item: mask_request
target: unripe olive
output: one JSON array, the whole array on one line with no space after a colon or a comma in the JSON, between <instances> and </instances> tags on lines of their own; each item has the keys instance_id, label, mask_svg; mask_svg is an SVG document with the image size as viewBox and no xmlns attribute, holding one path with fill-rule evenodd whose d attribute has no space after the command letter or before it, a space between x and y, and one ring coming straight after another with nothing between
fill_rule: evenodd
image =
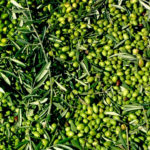
<instances>
[{"instance_id":1,"label":"unripe olive","mask_svg":"<svg viewBox=\"0 0 150 150\"><path fill-rule=\"evenodd\" d=\"M84 124L80 124L77 126L77 130L83 130L84 128Z\"/></svg>"},{"instance_id":2,"label":"unripe olive","mask_svg":"<svg viewBox=\"0 0 150 150\"><path fill-rule=\"evenodd\" d=\"M42 143L44 146L45 148L48 144L48 140L46 139L42 139L42 141L41 139Z\"/></svg>"},{"instance_id":3,"label":"unripe olive","mask_svg":"<svg viewBox=\"0 0 150 150\"><path fill-rule=\"evenodd\" d=\"M144 66L144 62L143 59L139 59L138 65L140 66L138 67L143 67Z\"/></svg>"}]
</instances>

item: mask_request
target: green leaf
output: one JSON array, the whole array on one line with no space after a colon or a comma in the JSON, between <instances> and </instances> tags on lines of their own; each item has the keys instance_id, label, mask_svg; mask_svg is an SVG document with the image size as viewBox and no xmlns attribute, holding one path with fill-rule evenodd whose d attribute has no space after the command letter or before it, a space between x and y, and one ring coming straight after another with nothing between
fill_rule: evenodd
<instances>
[{"instance_id":1,"label":"green leaf","mask_svg":"<svg viewBox=\"0 0 150 150\"><path fill-rule=\"evenodd\" d=\"M121 86L125 88L130 90L131 88L124 82L123 81Z\"/></svg>"},{"instance_id":2,"label":"green leaf","mask_svg":"<svg viewBox=\"0 0 150 150\"><path fill-rule=\"evenodd\" d=\"M149 48L146 52L147 57L150 58L150 50Z\"/></svg>"},{"instance_id":3,"label":"green leaf","mask_svg":"<svg viewBox=\"0 0 150 150\"><path fill-rule=\"evenodd\" d=\"M5 70L1 70L1 71L6 73L16 78L18 78L15 74L9 71Z\"/></svg>"},{"instance_id":4,"label":"green leaf","mask_svg":"<svg viewBox=\"0 0 150 150\"><path fill-rule=\"evenodd\" d=\"M42 42L44 40L46 33L47 29L45 25L43 28L42 37Z\"/></svg>"},{"instance_id":5,"label":"green leaf","mask_svg":"<svg viewBox=\"0 0 150 150\"><path fill-rule=\"evenodd\" d=\"M76 139L72 139L74 140L71 140L72 145L80 150L82 150L82 148L78 140Z\"/></svg>"},{"instance_id":6,"label":"green leaf","mask_svg":"<svg viewBox=\"0 0 150 150\"><path fill-rule=\"evenodd\" d=\"M65 110L60 114L62 118L65 116L68 111L68 109Z\"/></svg>"},{"instance_id":7,"label":"green leaf","mask_svg":"<svg viewBox=\"0 0 150 150\"><path fill-rule=\"evenodd\" d=\"M1 72L0 74L1 76L8 85L11 85L11 83L9 79L6 75Z\"/></svg>"},{"instance_id":8,"label":"green leaf","mask_svg":"<svg viewBox=\"0 0 150 150\"><path fill-rule=\"evenodd\" d=\"M26 45L31 43L29 43L29 42L23 39L17 39L18 43Z\"/></svg>"},{"instance_id":9,"label":"green leaf","mask_svg":"<svg viewBox=\"0 0 150 150\"><path fill-rule=\"evenodd\" d=\"M75 79L77 82L84 86L86 86L86 84L80 80L76 79Z\"/></svg>"},{"instance_id":10,"label":"green leaf","mask_svg":"<svg viewBox=\"0 0 150 150\"><path fill-rule=\"evenodd\" d=\"M118 113L114 112L105 112L106 115L119 116L120 116Z\"/></svg>"},{"instance_id":11,"label":"green leaf","mask_svg":"<svg viewBox=\"0 0 150 150\"><path fill-rule=\"evenodd\" d=\"M66 150L74 150L72 148L66 145L60 144L56 145L61 148L63 148L63 150L65 149Z\"/></svg>"},{"instance_id":12,"label":"green leaf","mask_svg":"<svg viewBox=\"0 0 150 150\"><path fill-rule=\"evenodd\" d=\"M143 26L149 31L150 31L150 26L148 22L149 22L143 19L142 21ZM150 18L150 13L149 13L149 18ZM149 47L148 49L150 49ZM149 11L150 12L150 11Z\"/></svg>"},{"instance_id":13,"label":"green leaf","mask_svg":"<svg viewBox=\"0 0 150 150\"><path fill-rule=\"evenodd\" d=\"M65 108L61 105L60 104L60 103L53 102L53 106L54 104L58 109L63 110Z\"/></svg>"},{"instance_id":14,"label":"green leaf","mask_svg":"<svg viewBox=\"0 0 150 150\"><path fill-rule=\"evenodd\" d=\"M88 66L86 65L85 64L82 60L81 65L82 67L88 75L90 75L88 70Z\"/></svg>"},{"instance_id":15,"label":"green leaf","mask_svg":"<svg viewBox=\"0 0 150 150\"><path fill-rule=\"evenodd\" d=\"M119 9L126 10L125 8L119 5L113 5L112 3L111 7L112 6Z\"/></svg>"},{"instance_id":16,"label":"green leaf","mask_svg":"<svg viewBox=\"0 0 150 150\"><path fill-rule=\"evenodd\" d=\"M89 87L91 88L95 88L97 85L99 81L98 81L94 83Z\"/></svg>"},{"instance_id":17,"label":"green leaf","mask_svg":"<svg viewBox=\"0 0 150 150\"><path fill-rule=\"evenodd\" d=\"M49 74L45 75L43 79L35 86L33 90L35 91L36 90L43 85L46 80L48 76L48 75Z\"/></svg>"},{"instance_id":18,"label":"green leaf","mask_svg":"<svg viewBox=\"0 0 150 150\"><path fill-rule=\"evenodd\" d=\"M62 148L54 147L52 147L56 150L64 150Z\"/></svg>"},{"instance_id":19,"label":"green leaf","mask_svg":"<svg viewBox=\"0 0 150 150\"><path fill-rule=\"evenodd\" d=\"M77 132L77 130L75 125L71 120L71 129L73 132Z\"/></svg>"},{"instance_id":20,"label":"green leaf","mask_svg":"<svg viewBox=\"0 0 150 150\"><path fill-rule=\"evenodd\" d=\"M39 116L40 118L44 116L48 110L48 106L47 108L44 108L44 109L40 114Z\"/></svg>"},{"instance_id":21,"label":"green leaf","mask_svg":"<svg viewBox=\"0 0 150 150\"><path fill-rule=\"evenodd\" d=\"M150 107L147 111L147 117L150 117Z\"/></svg>"},{"instance_id":22,"label":"green leaf","mask_svg":"<svg viewBox=\"0 0 150 150\"><path fill-rule=\"evenodd\" d=\"M110 55L110 59L112 57L119 57L125 60L133 61L137 61L137 58L133 55L126 53L117 53L119 54L115 54L111 56Z\"/></svg>"},{"instance_id":23,"label":"green leaf","mask_svg":"<svg viewBox=\"0 0 150 150\"><path fill-rule=\"evenodd\" d=\"M98 72L102 73L103 71L103 69L97 67L93 65L92 64L93 69L97 72Z\"/></svg>"},{"instance_id":24,"label":"green leaf","mask_svg":"<svg viewBox=\"0 0 150 150\"><path fill-rule=\"evenodd\" d=\"M116 41L116 40L112 35L108 35L107 33L106 38L107 38L111 40Z\"/></svg>"},{"instance_id":25,"label":"green leaf","mask_svg":"<svg viewBox=\"0 0 150 150\"><path fill-rule=\"evenodd\" d=\"M20 128L22 124L22 111L23 110L19 109L18 117L18 121Z\"/></svg>"},{"instance_id":26,"label":"green leaf","mask_svg":"<svg viewBox=\"0 0 150 150\"><path fill-rule=\"evenodd\" d=\"M23 33L31 33L33 31L31 31L27 28L18 28L17 30ZM16 40L24 44L29 44L29 42L22 39L20 39Z\"/></svg>"},{"instance_id":27,"label":"green leaf","mask_svg":"<svg viewBox=\"0 0 150 150\"><path fill-rule=\"evenodd\" d=\"M69 139L71 138L64 138L64 139L59 141L58 144L63 144L71 140Z\"/></svg>"},{"instance_id":28,"label":"green leaf","mask_svg":"<svg viewBox=\"0 0 150 150\"><path fill-rule=\"evenodd\" d=\"M38 74L35 79L36 82L38 82L43 78L44 78L47 73L48 73L51 63L49 62L50 63L46 63L44 67L42 68Z\"/></svg>"},{"instance_id":29,"label":"green leaf","mask_svg":"<svg viewBox=\"0 0 150 150\"><path fill-rule=\"evenodd\" d=\"M132 141L131 140L130 145L133 150L137 150L139 146L134 142Z\"/></svg>"},{"instance_id":30,"label":"green leaf","mask_svg":"<svg viewBox=\"0 0 150 150\"><path fill-rule=\"evenodd\" d=\"M11 40L10 40L17 49L20 50L21 49L19 45L15 42Z\"/></svg>"},{"instance_id":31,"label":"green leaf","mask_svg":"<svg viewBox=\"0 0 150 150\"><path fill-rule=\"evenodd\" d=\"M129 25L126 25L122 27L122 31L123 30L129 27Z\"/></svg>"},{"instance_id":32,"label":"green leaf","mask_svg":"<svg viewBox=\"0 0 150 150\"><path fill-rule=\"evenodd\" d=\"M150 6L142 1L143 0L140 0L141 5L143 5L146 9L150 10Z\"/></svg>"},{"instance_id":33,"label":"green leaf","mask_svg":"<svg viewBox=\"0 0 150 150\"><path fill-rule=\"evenodd\" d=\"M24 87L28 92L30 95L32 92L32 87L28 84L27 84L24 82L23 81Z\"/></svg>"},{"instance_id":34,"label":"green leaf","mask_svg":"<svg viewBox=\"0 0 150 150\"><path fill-rule=\"evenodd\" d=\"M55 82L61 90L62 90L66 92L67 90L67 89L55 80Z\"/></svg>"},{"instance_id":35,"label":"green leaf","mask_svg":"<svg viewBox=\"0 0 150 150\"><path fill-rule=\"evenodd\" d=\"M0 91L1 93L5 93L5 92L2 87L0 87Z\"/></svg>"},{"instance_id":36,"label":"green leaf","mask_svg":"<svg viewBox=\"0 0 150 150\"><path fill-rule=\"evenodd\" d=\"M28 143L30 142L26 140L24 141L19 143L16 147L17 150L22 147L22 146L27 144Z\"/></svg>"},{"instance_id":37,"label":"green leaf","mask_svg":"<svg viewBox=\"0 0 150 150\"><path fill-rule=\"evenodd\" d=\"M15 6L19 8L23 8L21 5L14 0L10 0L11 3Z\"/></svg>"},{"instance_id":38,"label":"green leaf","mask_svg":"<svg viewBox=\"0 0 150 150\"><path fill-rule=\"evenodd\" d=\"M122 146L127 149L127 146L122 136L122 134L123 133L119 132L119 136Z\"/></svg>"},{"instance_id":39,"label":"green leaf","mask_svg":"<svg viewBox=\"0 0 150 150\"><path fill-rule=\"evenodd\" d=\"M115 50L117 48L125 42L127 40L122 40L122 41L115 45L114 48Z\"/></svg>"},{"instance_id":40,"label":"green leaf","mask_svg":"<svg viewBox=\"0 0 150 150\"><path fill-rule=\"evenodd\" d=\"M123 150L120 148L115 146L111 146L111 150Z\"/></svg>"},{"instance_id":41,"label":"green leaf","mask_svg":"<svg viewBox=\"0 0 150 150\"><path fill-rule=\"evenodd\" d=\"M137 105L132 105L134 104L130 105L124 105L123 108L124 111L130 111L143 109L143 106Z\"/></svg>"},{"instance_id":42,"label":"green leaf","mask_svg":"<svg viewBox=\"0 0 150 150\"><path fill-rule=\"evenodd\" d=\"M138 129L139 130L145 133L146 135L147 131L146 127L143 126L139 126Z\"/></svg>"},{"instance_id":43,"label":"green leaf","mask_svg":"<svg viewBox=\"0 0 150 150\"><path fill-rule=\"evenodd\" d=\"M124 0L119 0L118 3L119 6L121 6L121 5L123 1Z\"/></svg>"},{"instance_id":44,"label":"green leaf","mask_svg":"<svg viewBox=\"0 0 150 150\"><path fill-rule=\"evenodd\" d=\"M26 65L22 62L14 58L9 58L11 61L21 66L26 67Z\"/></svg>"},{"instance_id":45,"label":"green leaf","mask_svg":"<svg viewBox=\"0 0 150 150\"><path fill-rule=\"evenodd\" d=\"M36 144L32 141L31 142L34 149L35 150L39 150L39 149Z\"/></svg>"}]
</instances>

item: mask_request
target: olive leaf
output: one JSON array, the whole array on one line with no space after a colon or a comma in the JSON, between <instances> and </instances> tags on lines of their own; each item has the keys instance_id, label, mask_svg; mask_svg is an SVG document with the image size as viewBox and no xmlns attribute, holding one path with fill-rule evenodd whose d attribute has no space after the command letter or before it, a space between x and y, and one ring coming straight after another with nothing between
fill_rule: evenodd
<instances>
[{"instance_id":1,"label":"olive leaf","mask_svg":"<svg viewBox=\"0 0 150 150\"><path fill-rule=\"evenodd\" d=\"M76 79L75 79L77 82L84 86L86 86L86 84L80 80Z\"/></svg>"},{"instance_id":2,"label":"olive leaf","mask_svg":"<svg viewBox=\"0 0 150 150\"><path fill-rule=\"evenodd\" d=\"M16 149L18 149L25 145L26 146L29 141L28 140L24 140L26 141L20 142L19 143L16 147Z\"/></svg>"},{"instance_id":3,"label":"olive leaf","mask_svg":"<svg viewBox=\"0 0 150 150\"><path fill-rule=\"evenodd\" d=\"M114 48L115 50L117 48L125 42L127 40L122 40L122 41L115 45Z\"/></svg>"},{"instance_id":4,"label":"olive leaf","mask_svg":"<svg viewBox=\"0 0 150 150\"><path fill-rule=\"evenodd\" d=\"M127 146L122 136L122 132L119 132L119 137L122 145L126 150L127 148Z\"/></svg>"},{"instance_id":5,"label":"olive leaf","mask_svg":"<svg viewBox=\"0 0 150 150\"><path fill-rule=\"evenodd\" d=\"M65 138L59 141L58 142L57 144L63 144L71 140L69 139L71 138Z\"/></svg>"},{"instance_id":6,"label":"olive leaf","mask_svg":"<svg viewBox=\"0 0 150 150\"><path fill-rule=\"evenodd\" d=\"M50 65L52 64L49 62L50 63L46 63L43 67L38 74L35 79L36 82L38 82L45 77L46 74L48 73Z\"/></svg>"},{"instance_id":7,"label":"olive leaf","mask_svg":"<svg viewBox=\"0 0 150 150\"><path fill-rule=\"evenodd\" d=\"M34 87L33 91L35 91L42 86L48 77L48 74L44 76L43 79L41 79L39 83Z\"/></svg>"},{"instance_id":8,"label":"olive leaf","mask_svg":"<svg viewBox=\"0 0 150 150\"><path fill-rule=\"evenodd\" d=\"M81 65L82 67L88 75L90 75L88 69L88 68L82 60Z\"/></svg>"},{"instance_id":9,"label":"olive leaf","mask_svg":"<svg viewBox=\"0 0 150 150\"><path fill-rule=\"evenodd\" d=\"M60 104L60 103L53 102L53 105L57 107L58 109L63 110L65 108L61 105Z\"/></svg>"},{"instance_id":10,"label":"olive leaf","mask_svg":"<svg viewBox=\"0 0 150 150\"><path fill-rule=\"evenodd\" d=\"M9 79L6 75L1 72L0 73L1 76L8 85L11 85L11 83Z\"/></svg>"},{"instance_id":11,"label":"olive leaf","mask_svg":"<svg viewBox=\"0 0 150 150\"><path fill-rule=\"evenodd\" d=\"M56 146L57 146L57 148L59 147L59 148L63 148L63 150L65 149L65 150L74 150L70 147L66 145L63 144L57 144ZM55 147L56 148L56 147ZM57 149L56 150L57 150ZM58 149L59 150L59 149Z\"/></svg>"},{"instance_id":12,"label":"olive leaf","mask_svg":"<svg viewBox=\"0 0 150 150\"><path fill-rule=\"evenodd\" d=\"M67 90L67 89L55 80L55 82L61 90L62 90L66 92Z\"/></svg>"},{"instance_id":13,"label":"olive leaf","mask_svg":"<svg viewBox=\"0 0 150 150\"><path fill-rule=\"evenodd\" d=\"M123 108L124 111L130 111L143 109L143 106L137 105L124 105Z\"/></svg>"},{"instance_id":14,"label":"olive leaf","mask_svg":"<svg viewBox=\"0 0 150 150\"><path fill-rule=\"evenodd\" d=\"M138 1L142 4L140 5L143 5L146 9L150 10L150 3L149 5L145 3L141 0Z\"/></svg>"},{"instance_id":15,"label":"olive leaf","mask_svg":"<svg viewBox=\"0 0 150 150\"><path fill-rule=\"evenodd\" d=\"M117 53L119 54L115 54L111 56L110 55L110 59L112 57L119 57L125 60L133 61L137 61L137 58L133 55L126 53Z\"/></svg>"},{"instance_id":16,"label":"olive leaf","mask_svg":"<svg viewBox=\"0 0 150 150\"><path fill-rule=\"evenodd\" d=\"M119 9L126 10L125 8L119 5L112 5L114 4L110 5Z\"/></svg>"},{"instance_id":17,"label":"olive leaf","mask_svg":"<svg viewBox=\"0 0 150 150\"><path fill-rule=\"evenodd\" d=\"M78 140L76 139L72 139L74 140L71 140L72 145L80 150L82 150L82 148Z\"/></svg>"},{"instance_id":18,"label":"olive leaf","mask_svg":"<svg viewBox=\"0 0 150 150\"><path fill-rule=\"evenodd\" d=\"M23 8L21 5L14 0L10 0L11 3L15 6L19 8Z\"/></svg>"},{"instance_id":19,"label":"olive leaf","mask_svg":"<svg viewBox=\"0 0 150 150\"><path fill-rule=\"evenodd\" d=\"M15 63L21 66L26 67L26 65L22 62L14 58L10 58L8 59Z\"/></svg>"},{"instance_id":20,"label":"olive leaf","mask_svg":"<svg viewBox=\"0 0 150 150\"><path fill-rule=\"evenodd\" d=\"M118 113L114 112L105 112L106 115L119 116L120 116Z\"/></svg>"},{"instance_id":21,"label":"olive leaf","mask_svg":"<svg viewBox=\"0 0 150 150\"><path fill-rule=\"evenodd\" d=\"M2 87L0 87L0 91L1 93L5 93L5 92Z\"/></svg>"}]
</instances>

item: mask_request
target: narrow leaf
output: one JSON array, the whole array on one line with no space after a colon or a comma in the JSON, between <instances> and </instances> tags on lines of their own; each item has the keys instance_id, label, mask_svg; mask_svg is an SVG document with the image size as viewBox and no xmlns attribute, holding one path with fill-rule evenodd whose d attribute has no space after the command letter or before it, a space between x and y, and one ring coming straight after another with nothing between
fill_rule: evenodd
<instances>
[{"instance_id":1,"label":"narrow leaf","mask_svg":"<svg viewBox=\"0 0 150 150\"><path fill-rule=\"evenodd\" d=\"M130 111L143 109L143 106L133 105L124 105L123 108L124 111Z\"/></svg>"},{"instance_id":2,"label":"narrow leaf","mask_svg":"<svg viewBox=\"0 0 150 150\"><path fill-rule=\"evenodd\" d=\"M43 85L46 80L48 76L49 75L45 75L42 80L38 83L39 84L35 86L37 87L34 87L34 90L36 90Z\"/></svg>"},{"instance_id":3,"label":"narrow leaf","mask_svg":"<svg viewBox=\"0 0 150 150\"><path fill-rule=\"evenodd\" d=\"M61 90L62 90L66 92L67 90L67 89L55 80L55 82Z\"/></svg>"},{"instance_id":4,"label":"narrow leaf","mask_svg":"<svg viewBox=\"0 0 150 150\"><path fill-rule=\"evenodd\" d=\"M64 150L62 148L54 147L52 147L56 150Z\"/></svg>"},{"instance_id":5,"label":"narrow leaf","mask_svg":"<svg viewBox=\"0 0 150 150\"><path fill-rule=\"evenodd\" d=\"M121 143L124 148L127 148L127 146L122 136L122 134L123 133L119 132L119 136Z\"/></svg>"},{"instance_id":6,"label":"narrow leaf","mask_svg":"<svg viewBox=\"0 0 150 150\"><path fill-rule=\"evenodd\" d=\"M18 149L22 147L22 146L27 144L29 141L25 140L24 142L20 142L17 146L16 149Z\"/></svg>"},{"instance_id":7,"label":"narrow leaf","mask_svg":"<svg viewBox=\"0 0 150 150\"><path fill-rule=\"evenodd\" d=\"M66 138L57 142L59 143L57 144L63 144L71 140L69 139L71 138Z\"/></svg>"},{"instance_id":8,"label":"narrow leaf","mask_svg":"<svg viewBox=\"0 0 150 150\"><path fill-rule=\"evenodd\" d=\"M90 75L88 69L83 61L82 63L81 61L81 65L87 74Z\"/></svg>"},{"instance_id":9,"label":"narrow leaf","mask_svg":"<svg viewBox=\"0 0 150 150\"><path fill-rule=\"evenodd\" d=\"M125 8L119 5L110 5L119 9L126 10Z\"/></svg>"},{"instance_id":10,"label":"narrow leaf","mask_svg":"<svg viewBox=\"0 0 150 150\"><path fill-rule=\"evenodd\" d=\"M118 113L114 112L105 112L106 115L119 116L120 116Z\"/></svg>"},{"instance_id":11,"label":"narrow leaf","mask_svg":"<svg viewBox=\"0 0 150 150\"><path fill-rule=\"evenodd\" d=\"M26 65L22 62L14 58L10 58L10 60L21 66L25 67Z\"/></svg>"},{"instance_id":12,"label":"narrow leaf","mask_svg":"<svg viewBox=\"0 0 150 150\"><path fill-rule=\"evenodd\" d=\"M118 48L119 46L123 44L126 40L122 40L122 41L118 43L118 44L114 46L114 49Z\"/></svg>"},{"instance_id":13,"label":"narrow leaf","mask_svg":"<svg viewBox=\"0 0 150 150\"><path fill-rule=\"evenodd\" d=\"M141 5L143 5L146 9L150 10L150 6L142 1L143 0L140 0Z\"/></svg>"},{"instance_id":14,"label":"narrow leaf","mask_svg":"<svg viewBox=\"0 0 150 150\"><path fill-rule=\"evenodd\" d=\"M15 74L9 71L5 70L1 70L1 71L6 73L16 78L18 78Z\"/></svg>"},{"instance_id":15,"label":"narrow leaf","mask_svg":"<svg viewBox=\"0 0 150 150\"><path fill-rule=\"evenodd\" d=\"M19 8L23 8L21 5L14 0L10 0L11 3L15 6Z\"/></svg>"},{"instance_id":16,"label":"narrow leaf","mask_svg":"<svg viewBox=\"0 0 150 150\"><path fill-rule=\"evenodd\" d=\"M5 93L5 90L4 92L3 88L0 87L0 91L1 93Z\"/></svg>"},{"instance_id":17,"label":"narrow leaf","mask_svg":"<svg viewBox=\"0 0 150 150\"><path fill-rule=\"evenodd\" d=\"M60 144L56 145L66 150L74 150L72 148L66 145Z\"/></svg>"},{"instance_id":18,"label":"narrow leaf","mask_svg":"<svg viewBox=\"0 0 150 150\"><path fill-rule=\"evenodd\" d=\"M45 65L40 71L36 77L35 81L38 82L48 73L49 68L51 64L50 62L46 64Z\"/></svg>"},{"instance_id":19,"label":"narrow leaf","mask_svg":"<svg viewBox=\"0 0 150 150\"><path fill-rule=\"evenodd\" d=\"M64 110L61 114L62 119L66 114L68 110L67 108L66 110Z\"/></svg>"},{"instance_id":20,"label":"narrow leaf","mask_svg":"<svg viewBox=\"0 0 150 150\"><path fill-rule=\"evenodd\" d=\"M78 140L74 139L72 140L71 141L72 145L80 150L82 150L82 148Z\"/></svg>"},{"instance_id":21,"label":"narrow leaf","mask_svg":"<svg viewBox=\"0 0 150 150\"><path fill-rule=\"evenodd\" d=\"M22 124L22 111L23 110L19 109L19 118L18 116L19 126L23 125Z\"/></svg>"},{"instance_id":22,"label":"narrow leaf","mask_svg":"<svg viewBox=\"0 0 150 150\"><path fill-rule=\"evenodd\" d=\"M112 57L117 57L117 56L125 60L134 61L138 60L137 59L136 57L130 54L126 53L117 53L119 54L115 54L111 56L110 55L110 59Z\"/></svg>"},{"instance_id":23,"label":"narrow leaf","mask_svg":"<svg viewBox=\"0 0 150 150\"><path fill-rule=\"evenodd\" d=\"M76 79L75 79L77 82L84 86L86 86L86 84L80 80Z\"/></svg>"},{"instance_id":24,"label":"narrow leaf","mask_svg":"<svg viewBox=\"0 0 150 150\"><path fill-rule=\"evenodd\" d=\"M11 40L11 41L18 50L20 50L21 49L19 45L15 42Z\"/></svg>"},{"instance_id":25,"label":"narrow leaf","mask_svg":"<svg viewBox=\"0 0 150 150\"><path fill-rule=\"evenodd\" d=\"M63 110L64 109L62 105L60 105L60 103L53 102L53 103L58 109Z\"/></svg>"},{"instance_id":26,"label":"narrow leaf","mask_svg":"<svg viewBox=\"0 0 150 150\"><path fill-rule=\"evenodd\" d=\"M11 85L11 83L7 76L1 72L0 74L1 76L8 85Z\"/></svg>"},{"instance_id":27,"label":"narrow leaf","mask_svg":"<svg viewBox=\"0 0 150 150\"><path fill-rule=\"evenodd\" d=\"M71 129L73 132L77 132L77 130L75 125L72 121L71 124Z\"/></svg>"}]
</instances>

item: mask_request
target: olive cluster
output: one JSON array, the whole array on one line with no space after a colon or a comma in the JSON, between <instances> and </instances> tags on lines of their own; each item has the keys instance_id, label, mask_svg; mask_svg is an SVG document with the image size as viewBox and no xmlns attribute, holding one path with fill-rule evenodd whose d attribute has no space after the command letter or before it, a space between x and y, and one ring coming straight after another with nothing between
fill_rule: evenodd
<instances>
[{"instance_id":1,"label":"olive cluster","mask_svg":"<svg viewBox=\"0 0 150 150\"><path fill-rule=\"evenodd\" d=\"M0 149L11 149L18 145L20 139L19 138L17 135L17 127L16 125L18 121L18 116L19 108L15 108L17 107L13 105L12 100L8 93L2 94L4 93L0 92L0 120L1 124L0 129Z\"/></svg>"},{"instance_id":2,"label":"olive cluster","mask_svg":"<svg viewBox=\"0 0 150 150\"><path fill-rule=\"evenodd\" d=\"M145 133L142 133L138 131L136 131L137 126L144 123L144 112L140 110L130 113L125 113L122 108L122 113L121 115L117 114L116 110L105 102L101 101L97 104L94 103L90 105L86 104L83 100L83 104L79 104L77 107L76 111L74 113L68 112L67 113L65 117L68 121L68 124L66 124L65 131L67 136L72 138L75 139L79 139L79 141L82 146L82 147L86 147L89 149L106 149L108 148L115 143L120 140L120 133L125 142L127 139L131 142L142 143L144 149L146 149L148 144L149 144L149 130L147 133L147 137L144 136ZM127 133L126 135L127 130L129 130L129 137L127 137ZM140 119L142 120L138 120L138 117L142 118ZM135 132L134 134L132 133Z\"/></svg>"},{"instance_id":3,"label":"olive cluster","mask_svg":"<svg viewBox=\"0 0 150 150\"><path fill-rule=\"evenodd\" d=\"M8 90L13 90L19 94L13 103L8 93L0 93L0 149L23 149L27 148L28 144L35 145L40 149L45 149L52 146L57 146L62 143L70 145L72 138L79 142L80 149L90 150L129 149L141 149L148 150L150 143L150 111L149 107L150 99L150 49L149 45L150 27L149 3L143 0L105 0L61 0L50 0L34 0L30 1L22 0L14 0L10 1L0 0L0 7L0 84L3 78L13 88ZM46 65L50 62L49 68L43 69Z\"/></svg>"}]
</instances>

